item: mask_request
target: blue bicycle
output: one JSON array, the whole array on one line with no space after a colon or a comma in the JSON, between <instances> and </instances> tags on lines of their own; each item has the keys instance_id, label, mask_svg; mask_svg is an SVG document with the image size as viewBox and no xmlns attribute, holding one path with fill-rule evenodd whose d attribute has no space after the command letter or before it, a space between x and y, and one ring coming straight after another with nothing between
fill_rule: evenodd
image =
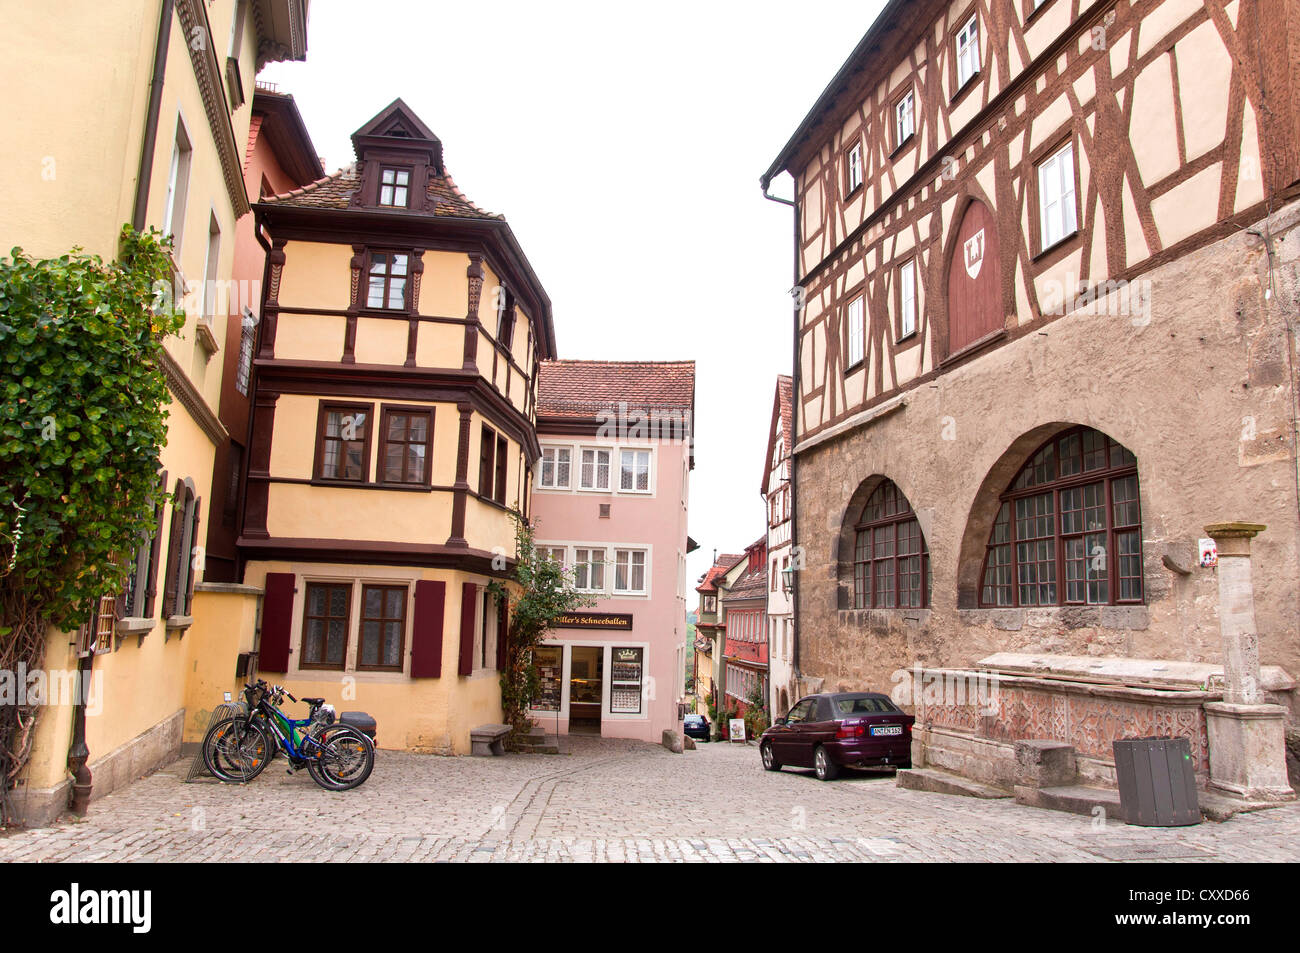
<instances>
[{"instance_id":1,"label":"blue bicycle","mask_svg":"<svg viewBox=\"0 0 1300 953\"><path fill-rule=\"evenodd\" d=\"M306 719L289 719L281 709L285 697L296 703L298 699L281 686L270 686L260 680L244 688L248 711L222 720L210 728L203 742L203 757L209 772L220 780L246 784L263 771L278 749L287 756L290 774L305 767L315 782L326 790L341 791L355 788L366 781L374 767L374 743L365 733L350 725L335 723L334 709L319 698L302 698L311 708Z\"/></svg>"}]
</instances>

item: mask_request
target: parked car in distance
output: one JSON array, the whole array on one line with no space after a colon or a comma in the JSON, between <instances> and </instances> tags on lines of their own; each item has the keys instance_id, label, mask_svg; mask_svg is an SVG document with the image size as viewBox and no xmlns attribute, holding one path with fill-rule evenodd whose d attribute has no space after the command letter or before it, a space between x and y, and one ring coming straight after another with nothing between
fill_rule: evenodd
<instances>
[{"instance_id":1,"label":"parked car in distance","mask_svg":"<svg viewBox=\"0 0 1300 953\"><path fill-rule=\"evenodd\" d=\"M778 772L784 765L813 768L818 779L828 781L836 778L843 767L891 766L905 768L911 767L911 733L915 718L905 713L886 695L866 692L825 693L804 697L760 736L760 752L764 769Z\"/></svg>"},{"instance_id":2,"label":"parked car in distance","mask_svg":"<svg viewBox=\"0 0 1300 953\"><path fill-rule=\"evenodd\" d=\"M684 719L683 730L686 736L706 742L711 739L711 726L705 715L695 714L687 714Z\"/></svg>"}]
</instances>

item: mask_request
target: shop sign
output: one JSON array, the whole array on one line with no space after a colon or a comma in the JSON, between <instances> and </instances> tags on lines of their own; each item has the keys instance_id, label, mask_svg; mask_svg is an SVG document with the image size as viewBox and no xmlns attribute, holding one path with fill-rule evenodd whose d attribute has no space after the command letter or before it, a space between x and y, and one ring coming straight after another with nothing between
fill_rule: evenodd
<instances>
[{"instance_id":1,"label":"shop sign","mask_svg":"<svg viewBox=\"0 0 1300 953\"><path fill-rule=\"evenodd\" d=\"M633 618L632 614L612 613L563 613L555 618L551 624L551 628L568 628L595 629L619 631L630 631L633 626Z\"/></svg>"}]
</instances>

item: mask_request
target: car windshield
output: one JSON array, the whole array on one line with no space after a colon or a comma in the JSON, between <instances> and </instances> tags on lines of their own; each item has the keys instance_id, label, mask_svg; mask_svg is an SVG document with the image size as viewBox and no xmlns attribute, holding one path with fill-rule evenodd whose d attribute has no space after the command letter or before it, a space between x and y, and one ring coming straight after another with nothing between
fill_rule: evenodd
<instances>
[{"instance_id":1,"label":"car windshield","mask_svg":"<svg viewBox=\"0 0 1300 953\"><path fill-rule=\"evenodd\" d=\"M882 698L866 696L838 698L834 700L836 711L841 716L864 714L887 713L895 710L891 703Z\"/></svg>"}]
</instances>

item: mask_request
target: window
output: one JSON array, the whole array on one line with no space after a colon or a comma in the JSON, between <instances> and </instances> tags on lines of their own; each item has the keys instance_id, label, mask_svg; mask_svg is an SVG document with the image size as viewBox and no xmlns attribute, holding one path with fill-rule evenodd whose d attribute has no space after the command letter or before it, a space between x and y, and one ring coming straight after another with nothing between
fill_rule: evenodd
<instances>
[{"instance_id":1,"label":"window","mask_svg":"<svg viewBox=\"0 0 1300 953\"><path fill-rule=\"evenodd\" d=\"M863 185L864 177L861 143L857 143L851 148L847 155L847 194L852 194Z\"/></svg>"},{"instance_id":2,"label":"window","mask_svg":"<svg viewBox=\"0 0 1300 953\"><path fill-rule=\"evenodd\" d=\"M895 148L901 147L915 132L915 99L913 90L908 90L904 95L895 105Z\"/></svg>"},{"instance_id":3,"label":"window","mask_svg":"<svg viewBox=\"0 0 1300 953\"><path fill-rule=\"evenodd\" d=\"M618 592L633 593L644 593L646 589L646 555L645 551L620 549L616 553L614 590Z\"/></svg>"},{"instance_id":4,"label":"window","mask_svg":"<svg viewBox=\"0 0 1300 953\"><path fill-rule=\"evenodd\" d=\"M571 449L566 447L562 448L548 447L542 449L542 462L540 479L538 484L539 488L552 489L568 489L571 484Z\"/></svg>"},{"instance_id":5,"label":"window","mask_svg":"<svg viewBox=\"0 0 1300 953\"><path fill-rule=\"evenodd\" d=\"M245 307L242 315L239 353L236 371L235 384L237 391L244 396L248 396L250 387L252 363L256 338L257 319L249 307Z\"/></svg>"},{"instance_id":6,"label":"window","mask_svg":"<svg viewBox=\"0 0 1300 953\"><path fill-rule=\"evenodd\" d=\"M219 306L217 281L221 243L221 231L214 213L210 213L209 236L205 259L204 278L203 309L199 318L210 323L214 318Z\"/></svg>"},{"instance_id":7,"label":"window","mask_svg":"<svg viewBox=\"0 0 1300 953\"><path fill-rule=\"evenodd\" d=\"M772 592L776 591L778 577L778 561L773 558L769 575L769 591Z\"/></svg>"},{"instance_id":8,"label":"window","mask_svg":"<svg viewBox=\"0 0 1300 953\"><path fill-rule=\"evenodd\" d=\"M849 305L847 311L847 362L846 367L851 368L862 362L864 358L865 320L865 305L863 296L859 295Z\"/></svg>"},{"instance_id":9,"label":"window","mask_svg":"<svg viewBox=\"0 0 1300 953\"><path fill-rule=\"evenodd\" d=\"M396 409L384 407L384 432L382 483L428 486L430 469L428 462L432 423L432 411Z\"/></svg>"},{"instance_id":10,"label":"window","mask_svg":"<svg viewBox=\"0 0 1300 953\"><path fill-rule=\"evenodd\" d=\"M179 260L182 246L192 154L192 148L183 123L178 116L169 175L164 217L162 231L173 236L173 258Z\"/></svg>"},{"instance_id":11,"label":"window","mask_svg":"<svg viewBox=\"0 0 1300 953\"><path fill-rule=\"evenodd\" d=\"M506 496L508 442L505 437L497 434L485 424L482 429L480 450L479 491L480 498L497 502L504 505Z\"/></svg>"},{"instance_id":12,"label":"window","mask_svg":"<svg viewBox=\"0 0 1300 953\"><path fill-rule=\"evenodd\" d=\"M1040 236L1041 250L1048 249L1077 231L1077 218L1073 146L1072 141L1038 166L1038 187L1040 211Z\"/></svg>"},{"instance_id":13,"label":"window","mask_svg":"<svg viewBox=\"0 0 1300 953\"><path fill-rule=\"evenodd\" d=\"M917 317L916 306L916 264L914 258L900 265L899 272L900 297L899 302L899 338L904 339L915 333Z\"/></svg>"},{"instance_id":14,"label":"window","mask_svg":"<svg viewBox=\"0 0 1300 953\"><path fill-rule=\"evenodd\" d=\"M363 483L368 482L370 445L369 436L370 405L322 405L316 479Z\"/></svg>"},{"instance_id":15,"label":"window","mask_svg":"<svg viewBox=\"0 0 1300 953\"><path fill-rule=\"evenodd\" d=\"M381 174L379 201L380 206L405 208L409 206L409 195L410 171L405 169L383 168Z\"/></svg>"},{"instance_id":16,"label":"window","mask_svg":"<svg viewBox=\"0 0 1300 953\"><path fill-rule=\"evenodd\" d=\"M198 532L200 520L200 500L196 497L192 480L178 481L173 499L173 509L170 527L168 558L164 581L163 617L188 617L191 611L195 579L194 548L198 543Z\"/></svg>"},{"instance_id":17,"label":"window","mask_svg":"<svg viewBox=\"0 0 1300 953\"><path fill-rule=\"evenodd\" d=\"M603 549L584 548L580 547L575 550L575 563L574 584L576 589L587 591L604 591L604 573L605 553Z\"/></svg>"},{"instance_id":18,"label":"window","mask_svg":"<svg viewBox=\"0 0 1300 953\"><path fill-rule=\"evenodd\" d=\"M300 668L343 669L347 644L352 588L351 584L308 583L306 587L302 649L300 660Z\"/></svg>"},{"instance_id":19,"label":"window","mask_svg":"<svg viewBox=\"0 0 1300 953\"><path fill-rule=\"evenodd\" d=\"M620 489L626 491L650 491L650 460L651 454L649 450L621 450Z\"/></svg>"},{"instance_id":20,"label":"window","mask_svg":"<svg viewBox=\"0 0 1300 953\"><path fill-rule=\"evenodd\" d=\"M538 552L542 558L548 559L563 564L565 560L566 552L566 547L558 547L538 546Z\"/></svg>"},{"instance_id":21,"label":"window","mask_svg":"<svg viewBox=\"0 0 1300 953\"><path fill-rule=\"evenodd\" d=\"M399 310L407 308L406 295L407 278L409 265L409 254L394 252L373 252L370 257L369 280L367 296L367 307L371 308Z\"/></svg>"},{"instance_id":22,"label":"window","mask_svg":"<svg viewBox=\"0 0 1300 953\"><path fill-rule=\"evenodd\" d=\"M644 648L622 647L614 647L611 651L611 669L610 712L615 713L640 713L642 709L642 681L644 654Z\"/></svg>"},{"instance_id":23,"label":"window","mask_svg":"<svg viewBox=\"0 0 1300 953\"><path fill-rule=\"evenodd\" d=\"M580 488L606 490L610 488L610 472L611 451L607 449L585 449L581 451Z\"/></svg>"},{"instance_id":24,"label":"window","mask_svg":"<svg viewBox=\"0 0 1300 953\"><path fill-rule=\"evenodd\" d=\"M501 300L501 307L497 337L500 344L508 351L512 348L514 329L516 317L514 295L507 290Z\"/></svg>"},{"instance_id":25,"label":"window","mask_svg":"<svg viewBox=\"0 0 1300 953\"><path fill-rule=\"evenodd\" d=\"M495 596L491 592L484 590L479 613L479 624L476 637L476 653L479 669L496 668L498 640L500 636L501 613L502 609Z\"/></svg>"},{"instance_id":26,"label":"window","mask_svg":"<svg viewBox=\"0 0 1300 953\"><path fill-rule=\"evenodd\" d=\"M917 608L929 606L928 552L915 514L906 498L891 481L883 481L868 498L856 528L856 541L854 559L854 608Z\"/></svg>"},{"instance_id":27,"label":"window","mask_svg":"<svg viewBox=\"0 0 1300 953\"><path fill-rule=\"evenodd\" d=\"M1032 455L1004 495L987 544L980 604L987 606L1025 606L1142 603L1143 597L1141 526L1136 459L1128 450L1095 429L1075 428L1050 440Z\"/></svg>"},{"instance_id":28,"label":"window","mask_svg":"<svg viewBox=\"0 0 1300 953\"><path fill-rule=\"evenodd\" d=\"M978 14L974 14L958 33L956 39L956 48L957 88L961 89L980 71L979 30Z\"/></svg>"},{"instance_id":29,"label":"window","mask_svg":"<svg viewBox=\"0 0 1300 953\"><path fill-rule=\"evenodd\" d=\"M362 590L362 605L359 653L356 666L358 670L377 670L402 671L407 598L408 590L406 586L363 585Z\"/></svg>"},{"instance_id":30,"label":"window","mask_svg":"<svg viewBox=\"0 0 1300 953\"><path fill-rule=\"evenodd\" d=\"M712 613L716 611L716 596L711 595L703 596L703 602L702 611L705 613Z\"/></svg>"}]
</instances>

